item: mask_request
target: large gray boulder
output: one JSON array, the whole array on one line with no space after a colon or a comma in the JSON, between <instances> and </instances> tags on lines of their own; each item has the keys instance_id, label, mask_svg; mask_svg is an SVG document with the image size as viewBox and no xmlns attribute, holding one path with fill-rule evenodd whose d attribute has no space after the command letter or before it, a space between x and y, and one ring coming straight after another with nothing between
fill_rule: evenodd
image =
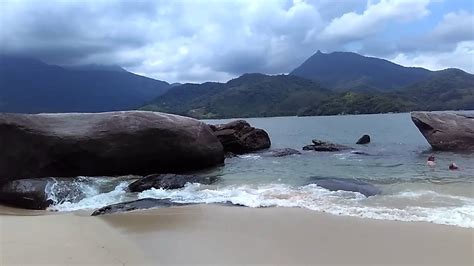
<instances>
[{"instance_id":1,"label":"large gray boulder","mask_svg":"<svg viewBox=\"0 0 474 266\"><path fill-rule=\"evenodd\" d=\"M29 209L39 209L37 210L45 209L53 203L53 200L48 197L48 188L50 188L55 181L51 178L40 178L36 179L30 179L14 180L6 183L0 186L0 203L11 206Z\"/></svg>"},{"instance_id":2,"label":"large gray boulder","mask_svg":"<svg viewBox=\"0 0 474 266\"><path fill-rule=\"evenodd\" d=\"M454 151L457 150L474 150L474 116L465 114L445 113L421 112L413 112L411 115L412 120L417 127L432 147L433 149L438 150Z\"/></svg>"},{"instance_id":3,"label":"large gray boulder","mask_svg":"<svg viewBox=\"0 0 474 266\"><path fill-rule=\"evenodd\" d=\"M28 115L0 113L0 183L23 178L36 178L54 176L64 177L89 176L145 175L160 172L175 172L205 168L223 163L224 159L223 146L206 124L197 120L180 116L154 112L129 111L125 112L91 113L45 114Z\"/></svg>"}]
</instances>

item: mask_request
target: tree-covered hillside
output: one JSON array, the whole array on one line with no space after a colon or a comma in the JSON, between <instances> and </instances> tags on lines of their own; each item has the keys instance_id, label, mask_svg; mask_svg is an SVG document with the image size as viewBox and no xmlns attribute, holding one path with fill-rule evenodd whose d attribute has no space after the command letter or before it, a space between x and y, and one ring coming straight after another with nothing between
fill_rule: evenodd
<instances>
[{"instance_id":1,"label":"tree-covered hillside","mask_svg":"<svg viewBox=\"0 0 474 266\"><path fill-rule=\"evenodd\" d=\"M146 105L141 109L148 110L167 112L201 118L244 117L257 116L277 116L296 115L304 107L319 102L329 96L331 92L321 87L316 83L312 81L293 76L285 75L270 76L261 74L245 74L226 83L187 84L173 88L168 92Z\"/></svg>"},{"instance_id":2,"label":"tree-covered hillside","mask_svg":"<svg viewBox=\"0 0 474 266\"><path fill-rule=\"evenodd\" d=\"M301 116L351 114L364 114L398 112L406 112L416 110L453 110L474 109L474 76L457 69L449 69L441 71L433 72L428 79L392 92L366 91L357 90L342 92L328 90L323 88L316 82L290 75L269 76L261 74L247 74L226 83L187 84L173 88L168 92L153 101L142 109L174 113L199 118L251 117L299 115Z\"/></svg>"}]
</instances>

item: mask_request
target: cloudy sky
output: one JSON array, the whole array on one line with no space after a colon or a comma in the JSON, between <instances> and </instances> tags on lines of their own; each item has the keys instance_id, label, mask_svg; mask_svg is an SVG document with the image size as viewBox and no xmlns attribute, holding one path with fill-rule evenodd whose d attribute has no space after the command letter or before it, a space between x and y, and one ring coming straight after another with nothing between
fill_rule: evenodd
<instances>
[{"instance_id":1,"label":"cloudy sky","mask_svg":"<svg viewBox=\"0 0 474 266\"><path fill-rule=\"evenodd\" d=\"M474 74L474 1L466 0L263 0L182 0L119 1L111 0L65 0L61 1L45 0L0 0L0 53L32 56L53 64L69 65L94 63L101 64L116 64L136 73L171 82L224 81L248 72L259 72L273 74L289 72L318 50L325 52L348 51L385 58L406 66L420 66L435 70L451 67L457 67Z\"/></svg>"}]
</instances>

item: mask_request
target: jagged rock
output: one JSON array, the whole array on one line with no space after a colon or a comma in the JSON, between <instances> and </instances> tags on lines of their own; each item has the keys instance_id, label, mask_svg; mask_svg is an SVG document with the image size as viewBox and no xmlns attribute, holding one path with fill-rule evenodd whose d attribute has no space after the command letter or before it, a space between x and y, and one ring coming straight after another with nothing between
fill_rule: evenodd
<instances>
[{"instance_id":1,"label":"jagged rock","mask_svg":"<svg viewBox=\"0 0 474 266\"><path fill-rule=\"evenodd\" d=\"M371 140L369 135L364 135L355 143L358 144L366 144L370 143Z\"/></svg>"},{"instance_id":2,"label":"jagged rock","mask_svg":"<svg viewBox=\"0 0 474 266\"><path fill-rule=\"evenodd\" d=\"M131 192L141 192L152 188L161 189L176 189L184 187L186 183L193 183L210 184L214 183L217 179L216 177L206 177L191 175L164 174L163 174L153 174L142 178L130 184L128 187Z\"/></svg>"},{"instance_id":3,"label":"jagged rock","mask_svg":"<svg viewBox=\"0 0 474 266\"><path fill-rule=\"evenodd\" d=\"M128 112L49 114L0 114L0 183L23 178L34 178L54 176L68 177L83 176L113 176L134 174L143 175L159 172L175 172L205 168L224 163L224 153L222 145L207 125L195 119L174 115L154 112L128 111Z\"/></svg>"},{"instance_id":4,"label":"jagged rock","mask_svg":"<svg viewBox=\"0 0 474 266\"><path fill-rule=\"evenodd\" d=\"M226 124L216 125L212 125L209 127L213 130L214 134L219 140L222 144L226 152L231 152L237 154L242 154L256 151L269 148L271 146L271 142L268 133L262 129L258 129L253 127L247 122L243 120L237 120Z\"/></svg>"},{"instance_id":5,"label":"jagged rock","mask_svg":"<svg viewBox=\"0 0 474 266\"><path fill-rule=\"evenodd\" d=\"M376 195L381 193L381 190L375 186L369 183L362 181L354 179L335 178L325 177L312 177L310 182L316 184L321 187L327 189L331 191L336 191L341 190L361 193L367 197Z\"/></svg>"},{"instance_id":6,"label":"jagged rock","mask_svg":"<svg viewBox=\"0 0 474 266\"><path fill-rule=\"evenodd\" d=\"M303 147L303 150L309 150L327 152L339 151L351 149L352 148L344 145L336 144L319 140L312 140L313 145L307 145Z\"/></svg>"},{"instance_id":7,"label":"jagged rock","mask_svg":"<svg viewBox=\"0 0 474 266\"><path fill-rule=\"evenodd\" d=\"M416 112L412 112L411 117L413 122L426 139L433 149L438 150L454 151L457 150L461 151L464 150L474 150L474 115L449 113Z\"/></svg>"}]
</instances>

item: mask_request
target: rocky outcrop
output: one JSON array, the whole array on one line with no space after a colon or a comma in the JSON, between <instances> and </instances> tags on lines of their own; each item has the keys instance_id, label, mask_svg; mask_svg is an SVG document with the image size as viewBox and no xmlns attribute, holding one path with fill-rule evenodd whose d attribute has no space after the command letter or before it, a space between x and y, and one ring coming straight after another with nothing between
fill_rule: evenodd
<instances>
[{"instance_id":1,"label":"rocky outcrop","mask_svg":"<svg viewBox=\"0 0 474 266\"><path fill-rule=\"evenodd\" d=\"M211 129L213 130L214 134L219 140L222 144L226 152L230 152L236 154L242 154L256 151L269 148L271 146L271 142L268 133L262 129L258 129L253 127L247 122L243 120L237 120L226 124L214 125L210 125Z\"/></svg>"},{"instance_id":2,"label":"rocky outcrop","mask_svg":"<svg viewBox=\"0 0 474 266\"><path fill-rule=\"evenodd\" d=\"M217 177L206 177L191 175L164 174L163 174L153 174L142 178L132 183L128 187L129 191L134 192L141 192L152 188L161 189L176 189L184 187L186 183L190 183L211 184L217 181Z\"/></svg>"},{"instance_id":3,"label":"rocky outcrop","mask_svg":"<svg viewBox=\"0 0 474 266\"><path fill-rule=\"evenodd\" d=\"M301 152L297 150L290 148L283 148L281 149L273 149L269 151L262 154L263 156L268 157L281 157L293 155L297 155L301 154Z\"/></svg>"},{"instance_id":4,"label":"rocky outcrop","mask_svg":"<svg viewBox=\"0 0 474 266\"><path fill-rule=\"evenodd\" d=\"M74 113L64 114L0 114L0 183L23 178L36 178L52 176L70 177L79 176L110 176L136 174L143 175L160 172L176 172L204 168L224 163L224 153L222 145L206 124L197 120L180 116L154 112L130 111L87 114Z\"/></svg>"},{"instance_id":5,"label":"rocky outcrop","mask_svg":"<svg viewBox=\"0 0 474 266\"><path fill-rule=\"evenodd\" d=\"M321 187L327 189L331 191L340 191L338 190L346 191L357 192L362 194L367 197L376 195L381 193L381 190L375 186L369 183L355 179L334 178L320 177L313 177L310 182L316 184Z\"/></svg>"},{"instance_id":6,"label":"rocky outcrop","mask_svg":"<svg viewBox=\"0 0 474 266\"><path fill-rule=\"evenodd\" d=\"M147 198L131 201L125 202L109 205L98 209L93 212L91 216L95 216L107 214L126 212L137 210L141 210L155 208L167 208L175 206L180 206L191 205L184 203L176 203L171 201L167 199L160 199Z\"/></svg>"},{"instance_id":7,"label":"rocky outcrop","mask_svg":"<svg viewBox=\"0 0 474 266\"><path fill-rule=\"evenodd\" d=\"M355 143L358 144L366 144L370 143L371 140L369 135L364 135Z\"/></svg>"},{"instance_id":8,"label":"rocky outcrop","mask_svg":"<svg viewBox=\"0 0 474 266\"><path fill-rule=\"evenodd\" d=\"M346 146L329 142L327 142L319 140L312 140L313 145L307 145L303 147L303 150L309 150L325 152L330 152L348 150L352 148L347 146Z\"/></svg>"},{"instance_id":9,"label":"rocky outcrop","mask_svg":"<svg viewBox=\"0 0 474 266\"><path fill-rule=\"evenodd\" d=\"M412 112L411 117L413 122L426 139L433 149L438 150L453 151L474 150L474 115L447 113L417 112Z\"/></svg>"}]
</instances>

